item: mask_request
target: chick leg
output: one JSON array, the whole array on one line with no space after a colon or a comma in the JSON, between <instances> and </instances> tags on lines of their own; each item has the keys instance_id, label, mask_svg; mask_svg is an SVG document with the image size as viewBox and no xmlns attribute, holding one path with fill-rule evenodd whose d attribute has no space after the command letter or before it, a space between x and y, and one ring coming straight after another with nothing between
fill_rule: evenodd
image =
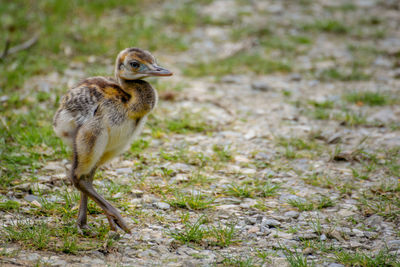
<instances>
[{"instance_id":1,"label":"chick leg","mask_svg":"<svg viewBox=\"0 0 400 267\"><path fill-rule=\"evenodd\" d=\"M80 194L81 198L80 199L79 213L78 214L77 225L81 228L87 228L87 212L88 196L84 193L81 190Z\"/></svg>"},{"instance_id":2,"label":"chick leg","mask_svg":"<svg viewBox=\"0 0 400 267\"><path fill-rule=\"evenodd\" d=\"M90 227L87 224L87 212L88 200L88 196L84 193L81 190L80 194L81 198L80 199L80 203L77 221L77 224L79 228L85 231L86 230L90 231ZM92 180L96 170L96 168L93 168L91 172L88 175L88 179Z\"/></svg>"},{"instance_id":3,"label":"chick leg","mask_svg":"<svg viewBox=\"0 0 400 267\"><path fill-rule=\"evenodd\" d=\"M123 230L128 233L130 233L130 231L127 225L118 211L115 207L114 207L94 190L91 180L81 179L79 179L77 186L78 188L96 202L104 211L107 217L110 224L110 228L115 231L117 230L117 226L121 228Z\"/></svg>"},{"instance_id":4,"label":"chick leg","mask_svg":"<svg viewBox=\"0 0 400 267\"><path fill-rule=\"evenodd\" d=\"M81 193L81 206L78 217L78 223L85 223L87 210L87 198L89 197L95 201L104 211L110 224L111 230L117 230L117 226L129 233L129 229L119 213L115 208L95 191L92 184L94 174L96 166L104 152L108 137L105 131L101 131L101 129L96 128L96 125L91 125L89 124L81 127L78 132L75 138L74 153L74 162L71 176L74 184Z\"/></svg>"},{"instance_id":5,"label":"chick leg","mask_svg":"<svg viewBox=\"0 0 400 267\"><path fill-rule=\"evenodd\" d=\"M81 190L81 196L79 210L77 221L77 225L79 228L78 232L79 231L82 235L94 237L96 236L96 234L93 230L87 223L87 212L88 196L84 193Z\"/></svg>"}]
</instances>

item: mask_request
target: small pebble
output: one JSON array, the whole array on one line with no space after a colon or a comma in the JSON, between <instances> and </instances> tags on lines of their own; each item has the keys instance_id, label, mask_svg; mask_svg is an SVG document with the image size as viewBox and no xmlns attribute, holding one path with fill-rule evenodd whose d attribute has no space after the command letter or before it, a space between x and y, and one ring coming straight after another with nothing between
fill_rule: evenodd
<instances>
[{"instance_id":1,"label":"small pebble","mask_svg":"<svg viewBox=\"0 0 400 267\"><path fill-rule=\"evenodd\" d=\"M153 204L156 206L154 207L160 208L158 209L166 210L170 209L170 205L168 203L162 202L157 202Z\"/></svg>"},{"instance_id":2,"label":"small pebble","mask_svg":"<svg viewBox=\"0 0 400 267\"><path fill-rule=\"evenodd\" d=\"M331 263L327 266L330 267L345 267L345 265L335 263Z\"/></svg>"},{"instance_id":3,"label":"small pebble","mask_svg":"<svg viewBox=\"0 0 400 267\"><path fill-rule=\"evenodd\" d=\"M352 232L358 237L363 237L364 235L363 231L362 231L358 229L354 228L353 230L352 228Z\"/></svg>"},{"instance_id":4,"label":"small pebble","mask_svg":"<svg viewBox=\"0 0 400 267\"><path fill-rule=\"evenodd\" d=\"M264 226L276 227L281 225L282 224L278 221L274 219L266 219L264 220L263 220L261 224Z\"/></svg>"},{"instance_id":5,"label":"small pebble","mask_svg":"<svg viewBox=\"0 0 400 267\"><path fill-rule=\"evenodd\" d=\"M264 92L272 90L272 88L267 82L261 81L256 81L252 83L252 89L260 91L264 91Z\"/></svg>"},{"instance_id":6,"label":"small pebble","mask_svg":"<svg viewBox=\"0 0 400 267\"><path fill-rule=\"evenodd\" d=\"M293 218L295 219L299 217L299 212L295 211L289 211L284 213L284 217Z\"/></svg>"},{"instance_id":7,"label":"small pebble","mask_svg":"<svg viewBox=\"0 0 400 267\"><path fill-rule=\"evenodd\" d=\"M245 220L247 224L254 225L256 223L257 219L258 218L252 217L246 217Z\"/></svg>"},{"instance_id":8,"label":"small pebble","mask_svg":"<svg viewBox=\"0 0 400 267\"><path fill-rule=\"evenodd\" d=\"M400 240L391 240L387 242L387 245L390 250L395 250L400 249Z\"/></svg>"},{"instance_id":9,"label":"small pebble","mask_svg":"<svg viewBox=\"0 0 400 267\"><path fill-rule=\"evenodd\" d=\"M38 201L39 199L37 196L33 195L26 195L24 198L24 200L29 201L27 202Z\"/></svg>"}]
</instances>

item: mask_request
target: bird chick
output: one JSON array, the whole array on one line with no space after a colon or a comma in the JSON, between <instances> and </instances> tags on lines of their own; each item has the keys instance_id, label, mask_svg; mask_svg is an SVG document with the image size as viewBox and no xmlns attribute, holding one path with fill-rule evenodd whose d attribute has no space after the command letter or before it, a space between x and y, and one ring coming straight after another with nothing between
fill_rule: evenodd
<instances>
[{"instance_id":1,"label":"bird chick","mask_svg":"<svg viewBox=\"0 0 400 267\"><path fill-rule=\"evenodd\" d=\"M137 48L127 48L118 54L115 64L115 77L90 77L69 90L62 100L59 108L54 117L53 125L55 132L64 142L72 148L73 158L70 178L75 187L80 191L80 204L77 222L78 227L84 230L88 230L87 219L87 211L88 197L95 201L102 209L107 217L111 229L117 231L117 226L130 234L129 228L116 208L97 193L93 187L93 178L97 168L123 152L127 149L133 140L140 132L148 115L154 108L157 102L157 92L149 83L140 79L152 76L172 76L171 72L157 65L154 57L147 51Z\"/></svg>"}]
</instances>

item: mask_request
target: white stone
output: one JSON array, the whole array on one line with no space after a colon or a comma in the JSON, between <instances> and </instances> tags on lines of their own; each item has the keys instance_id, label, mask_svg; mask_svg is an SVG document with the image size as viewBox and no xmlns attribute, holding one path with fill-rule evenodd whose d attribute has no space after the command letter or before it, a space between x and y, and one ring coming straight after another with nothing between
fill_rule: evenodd
<instances>
[{"instance_id":1,"label":"white stone","mask_svg":"<svg viewBox=\"0 0 400 267\"><path fill-rule=\"evenodd\" d=\"M155 206L160 209L166 210L170 209L170 205L168 203L162 202L157 202L153 204L155 205Z\"/></svg>"},{"instance_id":2,"label":"white stone","mask_svg":"<svg viewBox=\"0 0 400 267\"><path fill-rule=\"evenodd\" d=\"M352 232L358 237L363 237L364 235L363 231L362 231L358 229L354 228L353 230L352 228Z\"/></svg>"}]
</instances>

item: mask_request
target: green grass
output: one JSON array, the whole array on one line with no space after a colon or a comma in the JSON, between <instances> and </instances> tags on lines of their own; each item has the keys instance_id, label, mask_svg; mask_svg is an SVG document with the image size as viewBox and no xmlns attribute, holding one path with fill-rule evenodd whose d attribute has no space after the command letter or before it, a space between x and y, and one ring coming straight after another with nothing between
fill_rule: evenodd
<instances>
[{"instance_id":1,"label":"green grass","mask_svg":"<svg viewBox=\"0 0 400 267\"><path fill-rule=\"evenodd\" d=\"M160 151L160 157L165 160L169 161L178 162L186 162L189 160L187 156L187 151L185 147L182 147L177 150L178 151L167 152L162 149ZM165 170L164 172L168 171L167 169L163 169Z\"/></svg>"},{"instance_id":2,"label":"green grass","mask_svg":"<svg viewBox=\"0 0 400 267\"><path fill-rule=\"evenodd\" d=\"M185 114L183 118L176 120L167 120L166 126L169 131L173 133L186 134L184 133L195 132L203 132L208 128L206 124L202 122L195 121L194 118L186 114Z\"/></svg>"},{"instance_id":3,"label":"green grass","mask_svg":"<svg viewBox=\"0 0 400 267\"><path fill-rule=\"evenodd\" d=\"M0 138L0 161L3 163L0 170L2 178L0 181L0 187L6 187L13 183L17 183L21 178L22 173L32 173L44 164L48 160L66 158L67 152L65 147L62 143L60 139L54 136L51 124L51 114L43 109L33 106L34 104L30 102L23 103L22 101L19 105L24 105L29 109L25 114L21 113L16 114L11 110L3 113L3 119L0 128L1 133Z\"/></svg>"},{"instance_id":4,"label":"green grass","mask_svg":"<svg viewBox=\"0 0 400 267\"><path fill-rule=\"evenodd\" d=\"M400 190L396 187L386 191L382 190L382 188L378 189L372 189L364 192L358 200L358 205L357 205L362 213L369 216L373 214L377 214L384 217L388 220L395 220L399 218L400 214Z\"/></svg>"},{"instance_id":5,"label":"green grass","mask_svg":"<svg viewBox=\"0 0 400 267\"><path fill-rule=\"evenodd\" d=\"M290 205L297 208L301 211L307 211L314 210L314 203L310 202L311 201L306 201L294 199L290 199L288 202Z\"/></svg>"},{"instance_id":6,"label":"green grass","mask_svg":"<svg viewBox=\"0 0 400 267\"><path fill-rule=\"evenodd\" d=\"M324 19L326 20L315 20L315 21L311 23L305 24L301 28L306 31L325 32L335 34L347 34L349 33L351 28L343 23L343 22L336 20L328 19Z\"/></svg>"},{"instance_id":7,"label":"green grass","mask_svg":"<svg viewBox=\"0 0 400 267\"><path fill-rule=\"evenodd\" d=\"M49 228L47 224L43 223L25 222L18 222L13 225L8 226L4 227L5 237L8 241L14 241L21 242L30 247L40 250L42 250L48 247L50 242L51 229Z\"/></svg>"},{"instance_id":8,"label":"green grass","mask_svg":"<svg viewBox=\"0 0 400 267\"><path fill-rule=\"evenodd\" d=\"M194 242L195 243L200 243L206 235L206 231L202 226L205 222L206 221L204 215L197 219L197 221L192 224L188 222L185 223L184 229L171 232L170 233L171 236L175 239L184 243Z\"/></svg>"},{"instance_id":9,"label":"green grass","mask_svg":"<svg viewBox=\"0 0 400 267\"><path fill-rule=\"evenodd\" d=\"M19 202L11 200L8 200L4 202L0 202L0 211L9 211L16 210L18 211L20 207L21 206Z\"/></svg>"},{"instance_id":10,"label":"green grass","mask_svg":"<svg viewBox=\"0 0 400 267\"><path fill-rule=\"evenodd\" d=\"M332 35L343 36L350 36L356 38L365 38L378 39L386 37L386 32L384 27L381 27L382 21L379 17L370 16L372 17L366 17L358 21L351 21L331 19L317 19L310 23L303 24L299 27L306 32L310 32L315 34L322 33L328 33Z\"/></svg>"},{"instance_id":11,"label":"green grass","mask_svg":"<svg viewBox=\"0 0 400 267\"><path fill-rule=\"evenodd\" d=\"M209 61L211 62L202 62L189 65L184 71L185 75L196 77L205 76L213 76L220 77L229 74L240 74L252 72L259 74L266 74L278 72L288 72L292 70L292 63L287 59L277 59L267 58L259 54L243 52L236 54L224 59Z\"/></svg>"},{"instance_id":12,"label":"green grass","mask_svg":"<svg viewBox=\"0 0 400 267\"><path fill-rule=\"evenodd\" d=\"M391 102L389 96L380 92L364 91L366 92L353 92L343 95L343 97L347 102L356 104L360 105L377 106L381 106L386 105Z\"/></svg>"},{"instance_id":13,"label":"green grass","mask_svg":"<svg viewBox=\"0 0 400 267\"><path fill-rule=\"evenodd\" d=\"M343 4L328 6L324 7L328 10L332 12L336 11L349 12L355 11L357 8L357 6L355 4L351 3L343 3Z\"/></svg>"},{"instance_id":14,"label":"green grass","mask_svg":"<svg viewBox=\"0 0 400 267\"><path fill-rule=\"evenodd\" d=\"M267 52L278 51L283 55L288 56L294 56L299 54L303 54L308 48L308 47L312 42L308 36L304 35L292 35L287 37L283 36L273 36L266 38L261 39L261 45Z\"/></svg>"},{"instance_id":15,"label":"green grass","mask_svg":"<svg viewBox=\"0 0 400 267\"><path fill-rule=\"evenodd\" d=\"M335 104L334 102L329 100L321 101L308 100L307 103L307 107L305 110L306 115L310 116L315 119L320 120L327 120L331 118ZM302 103L298 103L299 106ZM310 107L309 109L308 107L309 105Z\"/></svg>"},{"instance_id":16,"label":"green grass","mask_svg":"<svg viewBox=\"0 0 400 267\"><path fill-rule=\"evenodd\" d=\"M96 238L82 237L84 236L79 235L75 222L67 219L64 223L58 222L55 224L31 221L17 221L3 228L0 232L0 237L7 242L11 242L16 243L25 248L30 249L52 251L57 252L61 252L69 254L76 254L83 251L102 248L111 249L111 247L105 248L104 242L108 242L108 238L106 235L108 231L108 226L101 224L97 226L93 226L93 230L98 233Z\"/></svg>"},{"instance_id":17,"label":"green grass","mask_svg":"<svg viewBox=\"0 0 400 267\"><path fill-rule=\"evenodd\" d=\"M246 39L254 39L258 41L260 50L266 52L267 55L271 55L273 53L278 53L288 58L293 58L298 55L301 55L308 51L309 47L313 42L309 35L301 34L297 34L295 35L290 33L284 34L278 33L273 30L274 26L272 22L270 25L262 25L262 27L258 27L251 25L247 25L244 27L234 27L231 33L231 37L234 42Z\"/></svg>"},{"instance_id":18,"label":"green grass","mask_svg":"<svg viewBox=\"0 0 400 267\"><path fill-rule=\"evenodd\" d=\"M80 249L78 242L79 242L77 237L76 236L72 236L64 235L63 237L63 241L61 249L61 251L67 254L76 254Z\"/></svg>"},{"instance_id":19,"label":"green grass","mask_svg":"<svg viewBox=\"0 0 400 267\"><path fill-rule=\"evenodd\" d=\"M246 185L248 184L240 185L232 183L225 189L225 194L232 196L243 198L248 198L252 197L254 193L250 186Z\"/></svg>"},{"instance_id":20,"label":"green grass","mask_svg":"<svg viewBox=\"0 0 400 267\"><path fill-rule=\"evenodd\" d=\"M369 172L360 171L356 169L352 168L351 170L352 170L353 177L356 178L364 180L368 180L369 178Z\"/></svg>"},{"instance_id":21,"label":"green grass","mask_svg":"<svg viewBox=\"0 0 400 267\"><path fill-rule=\"evenodd\" d=\"M319 108L316 108L312 113L314 118L318 120L326 120L330 118L330 112L328 110Z\"/></svg>"},{"instance_id":22,"label":"green grass","mask_svg":"<svg viewBox=\"0 0 400 267\"><path fill-rule=\"evenodd\" d=\"M225 193L233 196L245 198L246 197L259 197L263 198L268 197L275 196L281 188L281 184L277 183L274 183L269 180L259 179L250 179L243 182L239 184L232 183L225 189Z\"/></svg>"},{"instance_id":23,"label":"green grass","mask_svg":"<svg viewBox=\"0 0 400 267\"><path fill-rule=\"evenodd\" d=\"M309 140L308 140L305 138L295 138L297 137L290 138L278 137L277 140L278 145L285 147L292 147L296 149L297 150L314 150L318 148L318 144L313 141Z\"/></svg>"},{"instance_id":24,"label":"green grass","mask_svg":"<svg viewBox=\"0 0 400 267\"><path fill-rule=\"evenodd\" d=\"M247 257L241 256L238 256L234 257L226 257L223 261L223 266L242 267L251 267L258 266L258 264L256 264L254 259L252 257L248 256Z\"/></svg>"},{"instance_id":25,"label":"green grass","mask_svg":"<svg viewBox=\"0 0 400 267\"><path fill-rule=\"evenodd\" d=\"M51 251L58 252L63 252L69 254L76 254L80 251L84 251L97 248L103 248L103 243L106 239L107 230L103 225L93 228L96 231L98 231L98 235L96 239L83 237L78 234L76 224L70 221L65 223L60 227L59 225L27 220L25 221L16 221L9 225L4 227L0 232L0 235L3 240L7 242L14 242L25 248L30 249Z\"/></svg>"},{"instance_id":26,"label":"green grass","mask_svg":"<svg viewBox=\"0 0 400 267\"><path fill-rule=\"evenodd\" d=\"M385 159L383 163L384 169L386 174L391 175L395 177L400 177L400 160L399 162L400 156L400 146L396 146L384 151L384 159Z\"/></svg>"},{"instance_id":27,"label":"green grass","mask_svg":"<svg viewBox=\"0 0 400 267\"><path fill-rule=\"evenodd\" d=\"M340 248L335 247L332 243L326 241L314 240L303 240L301 246L304 248L311 248L316 251L319 251L319 253L333 253L341 250L340 249Z\"/></svg>"},{"instance_id":28,"label":"green grass","mask_svg":"<svg viewBox=\"0 0 400 267\"><path fill-rule=\"evenodd\" d=\"M232 153L229 146L213 145L212 149L219 160L219 161L226 162L231 161L233 157Z\"/></svg>"},{"instance_id":29,"label":"green grass","mask_svg":"<svg viewBox=\"0 0 400 267\"><path fill-rule=\"evenodd\" d=\"M82 59L91 55L114 57L121 48L133 46L146 47L151 50L162 49L185 50L186 46L180 38L175 38L163 32L160 26L163 22L159 21L149 21L141 11L146 5L133 1L122 0L85 2L80 0L66 1L56 1L44 0L32 7L29 0L3 3L0 16L4 19L0 44L4 44L6 39L11 40L12 47L32 37L34 33L42 33L36 45L29 50L8 56L0 66L0 70L3 74L0 79L0 88L5 90L21 87L24 81L33 75L46 73L48 71L61 71L66 67L71 59ZM107 20L110 12L117 9L124 10L113 21ZM70 47L71 54L63 55L65 47ZM13 68L8 67L12 61Z\"/></svg>"},{"instance_id":30,"label":"green grass","mask_svg":"<svg viewBox=\"0 0 400 267\"><path fill-rule=\"evenodd\" d=\"M316 173L312 173L303 178L304 182L307 184L324 188L334 188L335 185L333 180L329 177L326 175Z\"/></svg>"},{"instance_id":31,"label":"green grass","mask_svg":"<svg viewBox=\"0 0 400 267\"><path fill-rule=\"evenodd\" d=\"M361 68L361 67L354 66L349 69L351 70L346 70L340 67L329 68L321 71L322 72L317 73L316 78L317 78L322 81L326 82L338 80L336 81L362 81L369 80L371 79L371 75L364 72Z\"/></svg>"},{"instance_id":32,"label":"green grass","mask_svg":"<svg viewBox=\"0 0 400 267\"><path fill-rule=\"evenodd\" d=\"M316 219L312 219L308 221L309 224L314 231L317 235L321 235L322 233L322 228L323 230L321 223L321 222L319 217L314 218Z\"/></svg>"},{"instance_id":33,"label":"green grass","mask_svg":"<svg viewBox=\"0 0 400 267\"><path fill-rule=\"evenodd\" d=\"M136 140L132 143L130 151L134 154L138 155L143 151L149 147L149 141L141 139L137 139L139 140Z\"/></svg>"},{"instance_id":34,"label":"green grass","mask_svg":"<svg viewBox=\"0 0 400 267\"><path fill-rule=\"evenodd\" d=\"M198 1L189 1L175 9L172 8L166 11L162 17L162 21L173 26L175 30L182 33L191 31L199 27L209 25L215 25L219 26L228 25L231 21L223 18L217 19L213 19L206 15L201 14L199 11L202 3ZM206 1L206 3L210 1Z\"/></svg>"},{"instance_id":35,"label":"green grass","mask_svg":"<svg viewBox=\"0 0 400 267\"><path fill-rule=\"evenodd\" d=\"M357 111L350 109L347 107L343 106L341 110L333 110L322 108L317 108L305 109L305 114L315 119L320 120L333 120L340 121L341 125L353 127L364 125L365 126L375 126L378 124L368 122L365 112L362 110L357 110ZM290 145L288 148L292 148Z\"/></svg>"},{"instance_id":36,"label":"green grass","mask_svg":"<svg viewBox=\"0 0 400 267\"><path fill-rule=\"evenodd\" d=\"M335 206L335 202L330 198L326 196L322 196L318 201L316 205L317 209L322 209L330 207L334 207Z\"/></svg>"},{"instance_id":37,"label":"green grass","mask_svg":"<svg viewBox=\"0 0 400 267\"><path fill-rule=\"evenodd\" d=\"M207 235L209 239L208 243L213 246L226 247L238 241L234 239L237 235L237 232L234 224L226 225L228 226L223 226L219 224L218 226L212 226L208 228Z\"/></svg>"},{"instance_id":38,"label":"green grass","mask_svg":"<svg viewBox=\"0 0 400 267\"><path fill-rule=\"evenodd\" d=\"M275 196L281 187L279 184L276 184L269 181L266 181L265 183L258 186L257 188L260 193L258 194L262 197L268 197Z\"/></svg>"},{"instance_id":39,"label":"green grass","mask_svg":"<svg viewBox=\"0 0 400 267\"><path fill-rule=\"evenodd\" d=\"M189 186L189 185L204 186L211 184L211 183L217 179L213 178L212 178L205 174L203 174L199 171L195 171L188 177L188 181L185 181L185 184Z\"/></svg>"},{"instance_id":40,"label":"green grass","mask_svg":"<svg viewBox=\"0 0 400 267\"><path fill-rule=\"evenodd\" d=\"M165 12L163 19L166 23L174 25L176 25L176 28L181 31L189 31L196 27L201 25L205 18L199 14L198 10L192 5L188 4L187 4L185 5L184 5L178 9L169 11L170 12Z\"/></svg>"},{"instance_id":41,"label":"green grass","mask_svg":"<svg viewBox=\"0 0 400 267\"><path fill-rule=\"evenodd\" d=\"M212 203L214 202L214 198L207 197L207 196L199 193L183 194L178 192L174 194L173 198L169 199L167 199L167 203L174 207L183 208L185 208L191 210L201 210L212 207Z\"/></svg>"},{"instance_id":42,"label":"green grass","mask_svg":"<svg viewBox=\"0 0 400 267\"><path fill-rule=\"evenodd\" d=\"M293 137L289 138L281 137L276 137L276 143L284 148L283 154L287 159L306 158L312 158L317 155L321 152L323 147L313 140L306 138L301 138Z\"/></svg>"},{"instance_id":43,"label":"green grass","mask_svg":"<svg viewBox=\"0 0 400 267\"><path fill-rule=\"evenodd\" d=\"M386 55L385 54L385 53L378 48L378 47L370 45L366 45L354 43L352 43L348 45L348 50L351 54L354 63L355 62L356 62L358 67L369 67L373 64L377 57Z\"/></svg>"},{"instance_id":44,"label":"green grass","mask_svg":"<svg viewBox=\"0 0 400 267\"><path fill-rule=\"evenodd\" d=\"M169 234L175 239L184 243L197 243L197 244L214 246L223 247L227 247L234 243L239 242L236 239L238 233L235 228L235 224L229 223L225 225L218 224L217 226L207 226L204 224L208 221L203 214L193 223L189 222L187 217L185 216L183 221L184 225L184 229L172 231Z\"/></svg>"},{"instance_id":45,"label":"green grass","mask_svg":"<svg viewBox=\"0 0 400 267\"><path fill-rule=\"evenodd\" d=\"M290 199L288 202L290 205L299 209L299 211L307 211L319 209L322 209L335 206L335 204L333 200L328 197L324 196L323 196L315 201L313 201L308 199L306 200L294 199Z\"/></svg>"},{"instance_id":46,"label":"green grass","mask_svg":"<svg viewBox=\"0 0 400 267\"><path fill-rule=\"evenodd\" d=\"M230 36L233 41L237 41L241 40L245 38L253 38L262 39L270 37L273 33L273 31L270 26L266 25L261 25L263 26L258 28L256 27L249 27L247 24L246 27L234 27L231 32L231 36Z\"/></svg>"},{"instance_id":47,"label":"green grass","mask_svg":"<svg viewBox=\"0 0 400 267\"><path fill-rule=\"evenodd\" d=\"M267 264L271 264L272 263L271 256L277 256L276 253L277 252L268 252L260 250L257 250L256 253L257 258L261 259L262 260L262 264L269 263Z\"/></svg>"},{"instance_id":48,"label":"green grass","mask_svg":"<svg viewBox=\"0 0 400 267\"><path fill-rule=\"evenodd\" d=\"M347 266L360 266L364 267L385 266L400 266L400 261L397 254L390 254L388 250L383 249L374 255L361 252L350 252L344 251L336 252L335 255L336 261L343 264Z\"/></svg>"},{"instance_id":49,"label":"green grass","mask_svg":"<svg viewBox=\"0 0 400 267\"><path fill-rule=\"evenodd\" d=\"M204 121L201 115L197 113L191 113L187 111L182 111L178 118L171 118L161 119L158 115L151 114L148 124L152 132L152 136L156 138L161 138L168 134L181 134L200 133L204 133L215 130L213 126Z\"/></svg>"},{"instance_id":50,"label":"green grass","mask_svg":"<svg viewBox=\"0 0 400 267\"><path fill-rule=\"evenodd\" d=\"M312 100L309 100L308 103L309 104L316 108L325 109L330 109L334 108L334 102L329 100L322 101L320 102Z\"/></svg>"},{"instance_id":51,"label":"green grass","mask_svg":"<svg viewBox=\"0 0 400 267\"><path fill-rule=\"evenodd\" d=\"M345 125L352 126L365 125L367 124L367 120L365 116L365 115L360 112L356 112L348 110L345 110L344 113L340 114L337 115L336 119L340 121Z\"/></svg>"},{"instance_id":52,"label":"green grass","mask_svg":"<svg viewBox=\"0 0 400 267\"><path fill-rule=\"evenodd\" d=\"M366 106L381 106L397 104L400 98L396 94L390 95L389 93L375 92L368 91L364 92L352 91L354 92L345 93L341 95L342 101L336 103L332 101L315 102L309 100L306 104L302 103L296 102L297 105L305 105L305 107L302 111L304 114L318 120L334 120L339 121L341 125L353 127L359 126L382 127L380 126L391 127L391 124L383 124L379 122L372 122L368 121L368 110L361 107ZM290 148L289 143L285 145ZM350 104L355 104L356 106L348 105ZM284 143L280 142L283 146Z\"/></svg>"},{"instance_id":53,"label":"green grass","mask_svg":"<svg viewBox=\"0 0 400 267\"><path fill-rule=\"evenodd\" d=\"M131 188L125 184L123 184L116 182L112 180L108 180L103 177L100 179L104 181L104 187L99 190L102 195L106 196L110 199L114 199L113 195L118 194L116 193L121 193L124 195L128 194L131 190ZM101 211L101 209L98 210Z\"/></svg>"},{"instance_id":54,"label":"green grass","mask_svg":"<svg viewBox=\"0 0 400 267\"><path fill-rule=\"evenodd\" d=\"M308 262L306 257L299 253L290 251L289 249L283 248L283 252L286 259L291 267L306 267L315 266L314 262L310 263Z\"/></svg>"},{"instance_id":55,"label":"green grass","mask_svg":"<svg viewBox=\"0 0 400 267\"><path fill-rule=\"evenodd\" d=\"M201 152L189 151L189 150L188 146L184 145L181 146L176 148L175 150L171 151L165 151L162 147L160 150L160 158L167 161L172 162L181 162L191 165L200 167L204 167L213 163L210 162L210 157L209 157L205 155ZM203 179L205 183L207 179L208 178L200 176L194 178L199 181ZM165 169L161 170L164 172L168 172L169 171Z\"/></svg>"},{"instance_id":56,"label":"green grass","mask_svg":"<svg viewBox=\"0 0 400 267\"><path fill-rule=\"evenodd\" d=\"M74 191L70 194L64 186L64 191L59 191L52 193L63 200L61 201L54 202L48 200L46 196L40 193L36 194L39 198L38 202L39 202L40 206L31 206L28 212L33 215L48 216L52 216L60 218L64 221L67 221L75 216L78 211L72 208L79 203L79 198L80 196L78 192ZM96 213L92 210L96 209L96 205L94 205L92 201L89 201L88 209L90 214ZM97 212L100 213L100 210Z\"/></svg>"}]
</instances>

